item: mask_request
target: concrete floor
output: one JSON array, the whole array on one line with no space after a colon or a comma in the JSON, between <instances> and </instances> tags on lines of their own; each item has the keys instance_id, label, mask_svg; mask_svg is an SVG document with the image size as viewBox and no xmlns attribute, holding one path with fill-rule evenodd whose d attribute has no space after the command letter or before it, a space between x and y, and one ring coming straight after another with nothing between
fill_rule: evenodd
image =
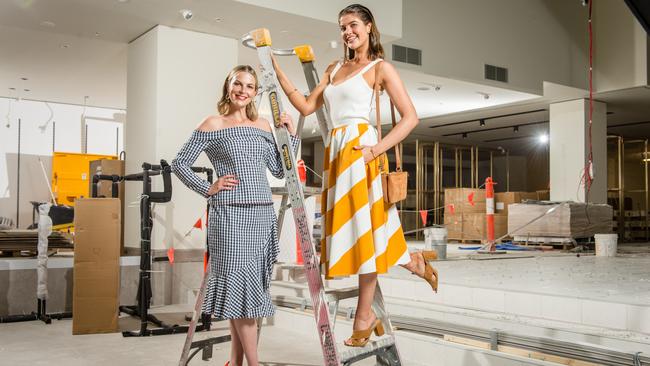
<instances>
[{"instance_id":1,"label":"concrete floor","mask_svg":"<svg viewBox=\"0 0 650 366\"><path fill-rule=\"evenodd\" d=\"M68 366L107 365L131 365L135 366L154 365L177 365L185 338L185 334L170 335L138 338L134 337L124 338L120 333L73 336L71 332L71 319L54 321L49 325L36 321L4 324L0 325L0 365L64 365ZM259 352L261 364L267 366L315 366L323 364L319 343L315 337L305 337L303 333L292 332L285 329L272 326L266 326L262 329ZM189 365L222 365L228 360L230 349L230 342L214 347L212 360L208 362L202 361L199 354L190 361ZM213 323L213 331L196 333L195 340L228 334L227 322ZM373 365L373 361L369 360L358 365Z\"/></svg>"}]
</instances>

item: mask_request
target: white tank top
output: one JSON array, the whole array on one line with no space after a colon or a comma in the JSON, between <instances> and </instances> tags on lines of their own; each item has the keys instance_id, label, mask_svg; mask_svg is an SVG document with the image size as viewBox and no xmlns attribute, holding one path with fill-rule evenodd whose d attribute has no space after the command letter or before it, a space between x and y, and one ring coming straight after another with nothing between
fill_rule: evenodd
<instances>
[{"instance_id":1,"label":"white tank top","mask_svg":"<svg viewBox=\"0 0 650 366\"><path fill-rule=\"evenodd\" d=\"M368 64L360 71L337 84L332 84L332 81L342 65L339 61L330 74L330 82L324 91L324 101L329 112L332 125L328 127L331 129L351 124L370 123L370 115L373 108L373 88L369 86L363 75L378 62L382 61L382 59L376 59Z\"/></svg>"}]
</instances>

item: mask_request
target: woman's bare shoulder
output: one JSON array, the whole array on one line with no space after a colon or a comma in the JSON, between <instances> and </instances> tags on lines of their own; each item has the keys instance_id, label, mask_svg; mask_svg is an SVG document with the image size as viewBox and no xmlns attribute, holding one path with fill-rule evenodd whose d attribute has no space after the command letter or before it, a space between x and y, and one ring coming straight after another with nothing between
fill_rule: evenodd
<instances>
[{"instance_id":1,"label":"woman's bare shoulder","mask_svg":"<svg viewBox=\"0 0 650 366\"><path fill-rule=\"evenodd\" d=\"M267 132L271 132L271 128L269 120L267 120L267 119L259 116L255 122L257 127Z\"/></svg>"},{"instance_id":2,"label":"woman's bare shoulder","mask_svg":"<svg viewBox=\"0 0 650 366\"><path fill-rule=\"evenodd\" d=\"M205 132L214 131L220 129L222 126L223 119L222 116L218 115L210 115L205 118L196 128L196 130Z\"/></svg>"}]
</instances>

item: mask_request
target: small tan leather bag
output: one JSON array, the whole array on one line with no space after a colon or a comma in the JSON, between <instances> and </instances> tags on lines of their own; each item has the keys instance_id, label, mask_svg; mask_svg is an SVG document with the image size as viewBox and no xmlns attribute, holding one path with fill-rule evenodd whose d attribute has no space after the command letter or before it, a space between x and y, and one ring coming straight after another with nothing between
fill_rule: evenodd
<instances>
[{"instance_id":1,"label":"small tan leather bag","mask_svg":"<svg viewBox=\"0 0 650 366\"><path fill-rule=\"evenodd\" d=\"M407 172L402 171L402 163L400 151L400 143L394 146L396 161L396 171L390 172L390 166L384 167L384 160L389 161L382 156L378 157L381 174L384 202L391 204L395 204L405 199L407 194L408 174ZM380 69L383 61L377 64L375 68L375 77L374 90L376 109L376 117L378 140L379 143L382 138L381 122L380 115L380 101L379 96L380 90L380 86L378 82ZM390 102L392 123L393 129L396 125L395 108L392 99Z\"/></svg>"}]
</instances>

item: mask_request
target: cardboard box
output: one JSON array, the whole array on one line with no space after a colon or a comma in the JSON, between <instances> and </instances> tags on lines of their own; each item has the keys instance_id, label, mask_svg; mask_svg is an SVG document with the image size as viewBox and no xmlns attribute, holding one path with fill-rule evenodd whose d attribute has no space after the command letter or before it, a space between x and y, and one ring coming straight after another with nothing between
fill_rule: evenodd
<instances>
[{"instance_id":1,"label":"cardboard box","mask_svg":"<svg viewBox=\"0 0 650 366\"><path fill-rule=\"evenodd\" d=\"M456 240L481 240L483 241L487 239L486 218L485 213L461 213L463 214L449 215L445 215L445 225L448 231L448 238ZM507 216L502 214L495 214L494 217L495 239L499 238L507 233Z\"/></svg>"},{"instance_id":2,"label":"cardboard box","mask_svg":"<svg viewBox=\"0 0 650 366\"><path fill-rule=\"evenodd\" d=\"M101 160L94 160L89 162L89 192L92 193L92 176L96 174L125 176L124 160L115 160L103 159ZM108 181L101 181L98 185L97 197L112 198L112 182ZM121 219L122 217L121 227L124 228L124 209L125 205L124 200L124 182L120 182L118 185L118 197L121 203ZM120 253L125 255L124 246L124 233L122 229L120 235Z\"/></svg>"},{"instance_id":3,"label":"cardboard box","mask_svg":"<svg viewBox=\"0 0 650 366\"><path fill-rule=\"evenodd\" d=\"M449 212L449 205L454 204L454 211L457 213L485 213L486 209L485 200L485 189L460 188L447 188L445 191L445 213ZM469 200L469 196L473 196L471 201Z\"/></svg>"},{"instance_id":4,"label":"cardboard box","mask_svg":"<svg viewBox=\"0 0 650 366\"><path fill-rule=\"evenodd\" d=\"M525 200L537 200L537 192L520 192L499 192L495 193L495 213L507 215L508 211L508 205L510 204L523 202Z\"/></svg>"},{"instance_id":5,"label":"cardboard box","mask_svg":"<svg viewBox=\"0 0 650 366\"><path fill-rule=\"evenodd\" d=\"M120 200L111 198L91 198L77 200L75 208L75 228L73 286L73 315L72 334L82 334L107 333L118 331L119 294L120 284L120 245L121 219Z\"/></svg>"}]
</instances>

